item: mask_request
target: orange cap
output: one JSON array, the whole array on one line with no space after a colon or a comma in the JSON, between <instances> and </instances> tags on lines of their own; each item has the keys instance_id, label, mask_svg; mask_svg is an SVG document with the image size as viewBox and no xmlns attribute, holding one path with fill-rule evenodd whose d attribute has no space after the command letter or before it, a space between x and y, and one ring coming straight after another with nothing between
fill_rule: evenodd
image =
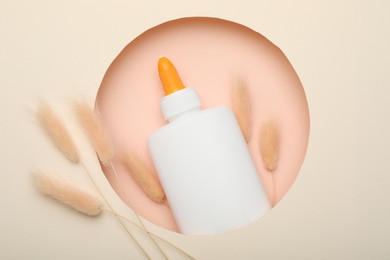
<instances>
[{"instance_id":1,"label":"orange cap","mask_svg":"<svg viewBox=\"0 0 390 260\"><path fill-rule=\"evenodd\" d=\"M159 60L158 64L158 68L160 79L162 83L165 93L166 96L177 91L185 88L177 72L177 71L173 65L170 60L165 57L161 57Z\"/></svg>"}]
</instances>

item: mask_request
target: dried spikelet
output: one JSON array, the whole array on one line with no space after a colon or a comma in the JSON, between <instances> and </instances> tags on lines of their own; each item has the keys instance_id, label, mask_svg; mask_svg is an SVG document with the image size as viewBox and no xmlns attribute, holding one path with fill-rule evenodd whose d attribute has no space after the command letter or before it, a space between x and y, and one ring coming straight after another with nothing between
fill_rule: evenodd
<instances>
[{"instance_id":1,"label":"dried spikelet","mask_svg":"<svg viewBox=\"0 0 390 260\"><path fill-rule=\"evenodd\" d=\"M42 104L39 108L38 106L37 115L39 120L41 124L44 129L49 135L59 149L69 160L75 163L79 162L79 155L77 150L71 138L69 133L62 122L53 111L47 104Z\"/></svg>"},{"instance_id":2,"label":"dried spikelet","mask_svg":"<svg viewBox=\"0 0 390 260\"><path fill-rule=\"evenodd\" d=\"M134 179L139 186L149 197L151 199L155 202L160 203L164 202L165 194L161 185L150 173L150 171L146 165L135 155L132 153L128 153L124 161L125 165L129 171L132 175Z\"/></svg>"},{"instance_id":3,"label":"dried spikelet","mask_svg":"<svg viewBox=\"0 0 390 260\"><path fill-rule=\"evenodd\" d=\"M78 118L89 139L99 158L103 165L108 166L111 162L113 158L113 151L110 140L105 132L102 124L99 118L93 110L89 107L87 103L83 102L79 103L75 103L75 111Z\"/></svg>"},{"instance_id":4,"label":"dried spikelet","mask_svg":"<svg viewBox=\"0 0 390 260\"><path fill-rule=\"evenodd\" d=\"M83 191L76 187L49 175L38 173L32 174L34 182L38 189L44 194L64 204L65 204L78 211L89 216L96 216L102 213L101 204L97 198Z\"/></svg>"},{"instance_id":5,"label":"dried spikelet","mask_svg":"<svg viewBox=\"0 0 390 260\"><path fill-rule=\"evenodd\" d=\"M246 81L242 79L238 79L233 87L232 92L232 101L233 109L246 142L249 142L251 138L251 126L252 120L251 122L252 114L251 101L248 87Z\"/></svg>"},{"instance_id":6,"label":"dried spikelet","mask_svg":"<svg viewBox=\"0 0 390 260\"><path fill-rule=\"evenodd\" d=\"M263 126L261 130L260 141L260 149L265 168L272 173L276 170L278 162L279 156L279 133L276 124L273 122L268 122Z\"/></svg>"}]
</instances>

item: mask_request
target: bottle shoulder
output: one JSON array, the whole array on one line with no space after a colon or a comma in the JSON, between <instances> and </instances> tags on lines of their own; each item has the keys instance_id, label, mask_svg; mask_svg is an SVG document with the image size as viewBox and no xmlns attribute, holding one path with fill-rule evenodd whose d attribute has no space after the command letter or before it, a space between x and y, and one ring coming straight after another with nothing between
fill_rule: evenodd
<instances>
[{"instance_id":1,"label":"bottle shoulder","mask_svg":"<svg viewBox=\"0 0 390 260\"><path fill-rule=\"evenodd\" d=\"M150 135L149 140L154 138L154 137L164 133L164 132L171 131L174 129L184 127L182 126L190 124L192 125L201 124L205 122L213 121L217 121L224 117L229 116L235 116L230 108L224 106L220 106L216 107L197 111L177 120L168 123Z\"/></svg>"},{"instance_id":2,"label":"bottle shoulder","mask_svg":"<svg viewBox=\"0 0 390 260\"><path fill-rule=\"evenodd\" d=\"M217 106L219 107L215 107L196 111L180 118L180 119L170 122L165 125L160 129L173 127L177 125L188 123L192 121L200 120L206 117L219 117L226 114L232 114L233 116L233 112L228 107L222 106Z\"/></svg>"}]
</instances>

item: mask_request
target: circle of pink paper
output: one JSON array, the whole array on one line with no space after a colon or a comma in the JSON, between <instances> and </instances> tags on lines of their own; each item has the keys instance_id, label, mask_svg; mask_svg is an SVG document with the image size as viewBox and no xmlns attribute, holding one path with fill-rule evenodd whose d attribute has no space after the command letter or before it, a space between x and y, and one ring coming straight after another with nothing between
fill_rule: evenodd
<instances>
[{"instance_id":1,"label":"circle of pink paper","mask_svg":"<svg viewBox=\"0 0 390 260\"><path fill-rule=\"evenodd\" d=\"M185 85L196 89L202 100L204 109L220 106L231 107L231 89L238 78L247 82L250 92L252 107L252 135L249 147L254 161L269 198L272 196L272 176L264 167L259 148L259 139L261 126L270 121L276 122L280 131L280 150L278 167L275 173L277 202L285 195L296 178L303 162L307 147L309 132L309 112L304 90L298 77L290 63L281 50L260 34L242 25L219 19L218 18L183 18L165 23L146 31L127 45L109 67L97 94L96 107L113 142L115 157L113 163L119 178L119 182L109 168L102 167L112 187L126 204L147 220L169 230L178 231L173 217L167 206L152 202L134 181L123 163L124 156L129 152L136 153L150 168L157 179L147 147L147 140L150 134L166 124L162 117L159 105L163 92L157 70L158 57L166 56L174 63Z\"/></svg>"}]
</instances>

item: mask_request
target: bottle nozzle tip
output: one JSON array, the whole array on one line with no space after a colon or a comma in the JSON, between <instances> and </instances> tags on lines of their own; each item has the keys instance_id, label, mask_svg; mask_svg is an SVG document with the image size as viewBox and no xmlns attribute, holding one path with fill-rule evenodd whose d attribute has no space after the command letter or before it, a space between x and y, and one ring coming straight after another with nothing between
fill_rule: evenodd
<instances>
[{"instance_id":1,"label":"bottle nozzle tip","mask_svg":"<svg viewBox=\"0 0 390 260\"><path fill-rule=\"evenodd\" d=\"M163 56L159 58L158 64L158 68L160 79L162 83L165 93L165 95L168 95L172 93L182 89L185 88L178 74L176 69L168 58L167 58Z\"/></svg>"}]
</instances>

